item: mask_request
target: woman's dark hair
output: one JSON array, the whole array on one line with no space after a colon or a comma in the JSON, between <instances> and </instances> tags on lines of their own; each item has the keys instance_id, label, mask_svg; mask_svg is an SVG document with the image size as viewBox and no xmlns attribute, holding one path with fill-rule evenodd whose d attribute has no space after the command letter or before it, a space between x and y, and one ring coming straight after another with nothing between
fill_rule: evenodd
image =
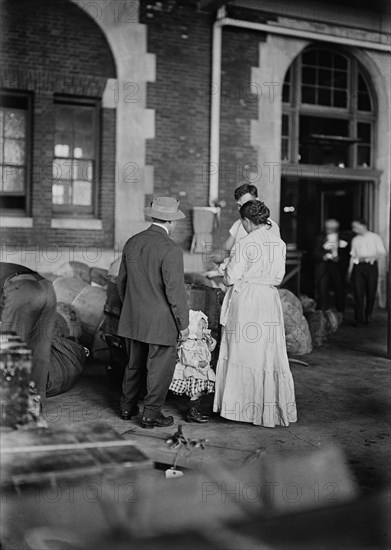
<instances>
[{"instance_id":1,"label":"woman's dark hair","mask_svg":"<svg viewBox=\"0 0 391 550\"><path fill-rule=\"evenodd\" d=\"M240 209L240 215L242 219L246 218L251 221L256 225L260 225L265 224L271 227L271 223L269 219L270 212L267 206L262 202L257 200L246 202Z\"/></svg>"},{"instance_id":2,"label":"woman's dark hair","mask_svg":"<svg viewBox=\"0 0 391 550\"><path fill-rule=\"evenodd\" d=\"M244 195L248 193L250 194L255 198L259 197L258 196L258 191L256 187L255 186L248 183L245 183L236 188L234 192L234 197L236 201L237 201Z\"/></svg>"}]
</instances>

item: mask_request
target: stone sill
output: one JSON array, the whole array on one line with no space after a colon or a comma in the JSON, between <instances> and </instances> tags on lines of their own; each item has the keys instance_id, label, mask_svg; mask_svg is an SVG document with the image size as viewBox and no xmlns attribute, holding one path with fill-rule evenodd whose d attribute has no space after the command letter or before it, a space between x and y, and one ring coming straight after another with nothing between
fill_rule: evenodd
<instances>
[{"instance_id":1,"label":"stone sill","mask_svg":"<svg viewBox=\"0 0 391 550\"><path fill-rule=\"evenodd\" d=\"M52 218L51 221L51 229L65 229L88 230L94 230L99 231L103 230L102 220L89 218Z\"/></svg>"},{"instance_id":2,"label":"stone sill","mask_svg":"<svg viewBox=\"0 0 391 550\"><path fill-rule=\"evenodd\" d=\"M33 228L33 217L15 216L0 216L0 228Z\"/></svg>"}]
</instances>

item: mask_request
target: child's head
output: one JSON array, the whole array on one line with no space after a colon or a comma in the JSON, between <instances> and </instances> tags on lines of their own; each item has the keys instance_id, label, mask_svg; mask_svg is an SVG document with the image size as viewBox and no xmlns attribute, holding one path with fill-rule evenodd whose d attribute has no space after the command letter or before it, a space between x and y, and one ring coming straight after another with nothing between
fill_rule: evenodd
<instances>
[{"instance_id":1,"label":"child's head","mask_svg":"<svg viewBox=\"0 0 391 550\"><path fill-rule=\"evenodd\" d=\"M189 326L190 338L202 339L205 335L205 331L207 330L208 326L208 321L206 316L203 312L190 310L189 319Z\"/></svg>"}]
</instances>

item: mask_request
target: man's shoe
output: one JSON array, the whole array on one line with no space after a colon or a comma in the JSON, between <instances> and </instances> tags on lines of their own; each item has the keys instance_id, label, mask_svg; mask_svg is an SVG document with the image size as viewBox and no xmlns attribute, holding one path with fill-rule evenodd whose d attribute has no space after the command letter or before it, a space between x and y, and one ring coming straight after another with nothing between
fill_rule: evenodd
<instances>
[{"instance_id":1,"label":"man's shoe","mask_svg":"<svg viewBox=\"0 0 391 550\"><path fill-rule=\"evenodd\" d=\"M155 418L151 418L146 416L143 416L141 424L142 427L148 429L152 429L156 427L168 427L174 424L174 418L171 416L165 416L161 414L161 415Z\"/></svg>"},{"instance_id":2,"label":"man's shoe","mask_svg":"<svg viewBox=\"0 0 391 550\"><path fill-rule=\"evenodd\" d=\"M199 407L197 406L192 406L187 412L185 419L188 422L202 423L206 423L210 421L210 417L206 415L203 415Z\"/></svg>"},{"instance_id":3,"label":"man's shoe","mask_svg":"<svg viewBox=\"0 0 391 550\"><path fill-rule=\"evenodd\" d=\"M126 420L131 420L132 417L137 416L139 412L139 408L138 406L134 406L129 410L121 410L121 419Z\"/></svg>"}]
</instances>

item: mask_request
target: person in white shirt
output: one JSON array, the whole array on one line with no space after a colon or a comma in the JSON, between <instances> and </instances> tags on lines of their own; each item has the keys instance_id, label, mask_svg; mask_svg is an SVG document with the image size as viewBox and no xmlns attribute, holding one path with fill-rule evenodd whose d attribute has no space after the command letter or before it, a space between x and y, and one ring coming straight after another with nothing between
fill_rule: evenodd
<instances>
[{"instance_id":1,"label":"person in white shirt","mask_svg":"<svg viewBox=\"0 0 391 550\"><path fill-rule=\"evenodd\" d=\"M221 276L225 268L231 250L236 243L248 235L243 226L241 218L239 218L234 223L229 230L229 235L217 254L211 254L210 259L214 261L216 265L220 263L220 267L209 271L204 274L207 278L212 278ZM234 198L239 212L241 208L248 201L259 200L257 187L246 182L237 187L234 192ZM268 231L279 240L280 238L280 230L278 224L269 218Z\"/></svg>"},{"instance_id":2,"label":"person in white shirt","mask_svg":"<svg viewBox=\"0 0 391 550\"><path fill-rule=\"evenodd\" d=\"M258 191L255 185L244 183L235 189L234 196L238 211L247 202L255 199L258 200ZM224 245L224 249L226 252L230 252L236 242L247 236L247 233L243 226L240 217L231 227L229 231L229 235ZM270 230L276 237L280 238L280 232L279 227L274 221L269 218L270 226Z\"/></svg>"},{"instance_id":3,"label":"person in white shirt","mask_svg":"<svg viewBox=\"0 0 391 550\"><path fill-rule=\"evenodd\" d=\"M367 324L371 321L371 317L375 302L378 280L378 266L377 262L386 252L384 245L379 235L368 230L366 221L362 219L357 219L352 222L352 228L356 235L353 239L351 245L351 257L349 269L349 275L351 278L353 289L355 304L355 311L356 325Z\"/></svg>"}]
</instances>

